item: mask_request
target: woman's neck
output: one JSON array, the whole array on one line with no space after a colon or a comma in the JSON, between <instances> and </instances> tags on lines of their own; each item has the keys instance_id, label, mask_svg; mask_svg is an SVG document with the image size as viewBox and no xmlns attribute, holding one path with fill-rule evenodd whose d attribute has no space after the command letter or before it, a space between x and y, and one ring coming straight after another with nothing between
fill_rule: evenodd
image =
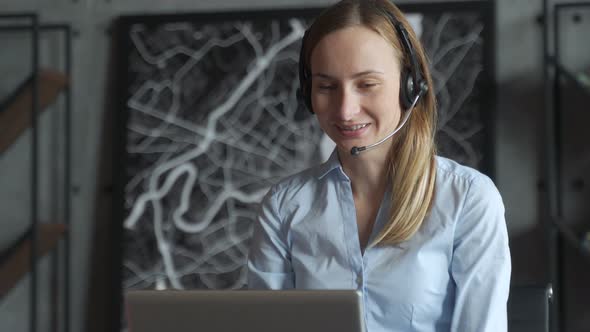
<instances>
[{"instance_id":1,"label":"woman's neck","mask_svg":"<svg viewBox=\"0 0 590 332\"><path fill-rule=\"evenodd\" d=\"M364 152L356 156L349 154L339 150L339 158L345 173L350 179L352 184L353 194L357 197L370 198L383 196L387 182L387 153L376 150Z\"/></svg>"}]
</instances>

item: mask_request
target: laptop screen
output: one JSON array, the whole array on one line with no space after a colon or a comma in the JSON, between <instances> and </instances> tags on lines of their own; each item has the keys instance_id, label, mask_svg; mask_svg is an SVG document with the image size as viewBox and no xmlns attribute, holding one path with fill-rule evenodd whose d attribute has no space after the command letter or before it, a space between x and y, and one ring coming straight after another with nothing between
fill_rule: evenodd
<instances>
[{"instance_id":1,"label":"laptop screen","mask_svg":"<svg viewBox=\"0 0 590 332\"><path fill-rule=\"evenodd\" d=\"M365 332L361 301L361 293L354 290L239 290L235 291L209 290L167 291L128 291L125 295L125 306L129 332L195 332L199 331L224 332L278 332L323 332L328 331L351 332Z\"/></svg>"}]
</instances>

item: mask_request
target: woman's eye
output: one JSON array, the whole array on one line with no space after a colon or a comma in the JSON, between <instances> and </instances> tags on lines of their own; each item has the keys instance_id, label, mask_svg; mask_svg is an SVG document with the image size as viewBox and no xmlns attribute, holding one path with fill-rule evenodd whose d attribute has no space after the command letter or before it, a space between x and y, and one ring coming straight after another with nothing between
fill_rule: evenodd
<instances>
[{"instance_id":1,"label":"woman's eye","mask_svg":"<svg viewBox=\"0 0 590 332\"><path fill-rule=\"evenodd\" d=\"M372 82L368 82L366 83L362 83L358 86L363 89L367 89L372 88L378 85L377 83Z\"/></svg>"},{"instance_id":2,"label":"woman's eye","mask_svg":"<svg viewBox=\"0 0 590 332\"><path fill-rule=\"evenodd\" d=\"M335 86L333 85L320 85L317 87L321 90L330 90L335 88Z\"/></svg>"}]
</instances>

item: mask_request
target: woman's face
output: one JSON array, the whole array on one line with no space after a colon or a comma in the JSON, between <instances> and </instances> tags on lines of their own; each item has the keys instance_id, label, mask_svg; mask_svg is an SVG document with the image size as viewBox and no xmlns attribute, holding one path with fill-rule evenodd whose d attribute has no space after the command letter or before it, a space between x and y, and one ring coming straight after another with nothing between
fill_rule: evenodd
<instances>
[{"instance_id":1,"label":"woman's face","mask_svg":"<svg viewBox=\"0 0 590 332\"><path fill-rule=\"evenodd\" d=\"M312 81L311 96L312 106L322 128L335 143L340 151L347 154L353 146L365 146L376 142L383 138L396 128L400 119L399 90L400 74L399 61L394 48L379 34L365 27L356 26L334 31L321 39L311 54L311 69ZM388 151L392 140L388 141L372 151Z\"/></svg>"}]
</instances>

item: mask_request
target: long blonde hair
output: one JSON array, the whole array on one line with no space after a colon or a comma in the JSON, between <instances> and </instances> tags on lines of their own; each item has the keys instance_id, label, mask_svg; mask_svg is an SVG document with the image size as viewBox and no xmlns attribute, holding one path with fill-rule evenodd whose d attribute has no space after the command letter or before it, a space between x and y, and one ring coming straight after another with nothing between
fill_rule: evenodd
<instances>
[{"instance_id":1,"label":"long blonde hair","mask_svg":"<svg viewBox=\"0 0 590 332\"><path fill-rule=\"evenodd\" d=\"M328 8L318 16L309 29L302 45L302 64L310 64L312 50L323 37L334 31L353 26L364 26L377 32L396 49L402 66L410 67L410 61L401 44L391 20L383 11L386 11L405 27L423 76L429 88L416 105L408 121L394 138L388 157L388 166L387 178L391 186L391 199L389 220L372 245L395 245L410 239L417 231L428 214L434 198L436 171L435 157L436 149L434 139L436 128L436 104L431 77L425 52L409 23L399 9L388 0L344 0ZM311 82L304 82L303 89L310 86Z\"/></svg>"}]
</instances>

